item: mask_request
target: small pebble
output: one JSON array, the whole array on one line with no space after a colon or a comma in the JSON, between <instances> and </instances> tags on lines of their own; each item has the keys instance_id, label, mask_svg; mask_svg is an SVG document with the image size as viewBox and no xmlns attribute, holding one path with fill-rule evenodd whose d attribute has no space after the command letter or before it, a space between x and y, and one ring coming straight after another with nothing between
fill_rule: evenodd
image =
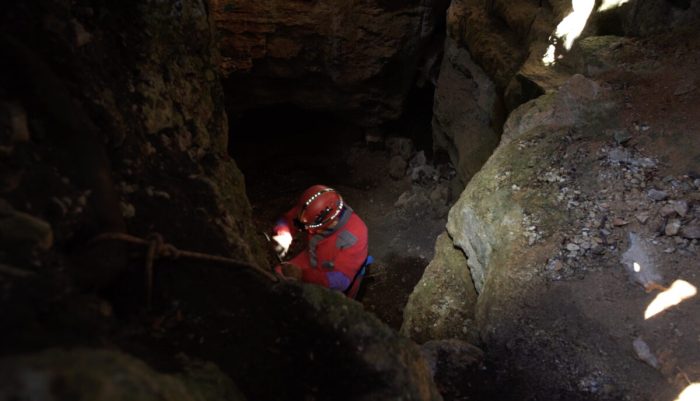
<instances>
[{"instance_id":1,"label":"small pebble","mask_svg":"<svg viewBox=\"0 0 700 401\"><path fill-rule=\"evenodd\" d=\"M663 217L667 217L673 215L677 213L674 207L675 206L668 204L670 205L665 205L659 210L659 214Z\"/></svg>"},{"instance_id":2,"label":"small pebble","mask_svg":"<svg viewBox=\"0 0 700 401\"><path fill-rule=\"evenodd\" d=\"M678 219L671 219L666 225L665 230L665 234L668 236L674 236L678 234L680 230L681 226L681 221Z\"/></svg>"},{"instance_id":3,"label":"small pebble","mask_svg":"<svg viewBox=\"0 0 700 401\"><path fill-rule=\"evenodd\" d=\"M574 243L568 243L566 247L567 250L573 252L577 251L581 248L579 246Z\"/></svg>"},{"instance_id":4,"label":"small pebble","mask_svg":"<svg viewBox=\"0 0 700 401\"><path fill-rule=\"evenodd\" d=\"M617 227L623 226L628 224L628 222L621 218L617 217L613 219L613 225Z\"/></svg>"},{"instance_id":5,"label":"small pebble","mask_svg":"<svg viewBox=\"0 0 700 401\"><path fill-rule=\"evenodd\" d=\"M640 213L635 216L638 221L642 224L644 224L648 221L649 217L649 213L647 212L644 212Z\"/></svg>"},{"instance_id":6,"label":"small pebble","mask_svg":"<svg viewBox=\"0 0 700 401\"><path fill-rule=\"evenodd\" d=\"M660 201L665 200L668 196L668 194L664 191L654 189L651 189L647 192L647 196L651 199L655 201Z\"/></svg>"},{"instance_id":7,"label":"small pebble","mask_svg":"<svg viewBox=\"0 0 700 401\"><path fill-rule=\"evenodd\" d=\"M681 234L684 238L691 239L695 240L700 239L700 223L697 223L697 222L685 227L681 230Z\"/></svg>"},{"instance_id":8,"label":"small pebble","mask_svg":"<svg viewBox=\"0 0 700 401\"><path fill-rule=\"evenodd\" d=\"M674 208L675 212L679 214L681 217L685 217L688 213L689 207L687 202L680 200L682 201L677 201L673 202L672 207Z\"/></svg>"}]
</instances>

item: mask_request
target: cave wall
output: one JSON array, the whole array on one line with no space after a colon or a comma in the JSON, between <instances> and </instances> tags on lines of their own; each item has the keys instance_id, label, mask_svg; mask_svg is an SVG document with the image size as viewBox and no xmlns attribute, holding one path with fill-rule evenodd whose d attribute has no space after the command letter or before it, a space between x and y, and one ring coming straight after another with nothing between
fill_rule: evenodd
<instances>
[{"instance_id":1,"label":"cave wall","mask_svg":"<svg viewBox=\"0 0 700 401\"><path fill-rule=\"evenodd\" d=\"M437 93L444 74L451 77L448 87L471 89L476 95L460 110L436 98L434 136L451 140L439 142L452 156L454 165L464 165L458 139L467 137L480 128L462 125L448 135L439 120L444 113L457 116L484 112L475 99L486 98L478 89L492 86L508 116L495 151L475 175L470 170L459 172L470 179L456 204L451 209L447 225L450 243L463 251L467 261L449 260L438 253L408 301L402 331L418 341L466 334L465 325L474 324L492 362L511 372L513 399L673 399L688 383L673 377L675 368L698 370L696 354L688 355L688 344L669 344L670 333L661 328L680 323L697 314L697 303L681 306L678 320L645 321L642 311L655 296L644 292L645 274L625 274L633 271L624 255L642 243L651 262L668 281L677 276L676 266L690 263L697 241L673 228L664 233L666 222L647 222L646 217L664 213L660 203L650 198L656 188L667 191L669 203L696 204L698 184L690 184L695 175L686 160L698 160L685 134L673 138L675 114L691 115L697 93L682 86L696 74L699 2L631 1L604 13L595 14L570 52L557 46L557 63L546 68L541 60L557 23L570 12L570 2L484 2L455 0L449 9L447 55L455 45L470 56L442 68ZM472 282L452 289L432 274L435 266L470 276ZM441 306L473 289L479 294L460 316ZM424 289L439 286L445 292L434 298L426 296ZM681 252L683 262L672 261L667 254ZM637 120L644 120L657 128L639 128ZM683 217L683 223L695 227L695 217ZM655 155L674 154L657 164ZM658 170L666 168L677 171L675 176ZM646 360L639 343L654 359ZM491 80L479 84L480 72ZM473 324L467 316L471 311L476 315Z\"/></svg>"},{"instance_id":2,"label":"cave wall","mask_svg":"<svg viewBox=\"0 0 700 401\"><path fill-rule=\"evenodd\" d=\"M0 400L31 397L109 399L124 398L121 390L110 387L116 374L131 386L133 399L199 400L204 399L252 399L306 399L310 393L318 399L372 399L441 400L419 348L367 313L359 304L319 287L270 282L239 267L181 257L155 259L153 283L146 281L146 247L92 239L101 232L126 233L146 238L153 232L180 249L224 256L269 269L245 191L243 176L227 152L228 126L215 32L206 1L106 2L48 0L2 6L0 40L0 164L0 327L11 328L0 333L0 371L6 372L0 384ZM203 360L214 362L219 368L189 369ZM152 292L151 304L146 300L147 286ZM70 351L38 351L56 347Z\"/></svg>"},{"instance_id":3,"label":"cave wall","mask_svg":"<svg viewBox=\"0 0 700 401\"><path fill-rule=\"evenodd\" d=\"M577 61L581 52L577 43L569 50L562 47L563 40L557 40L556 47L557 65L545 66L542 60L550 44L554 44L553 37L559 23L573 11L572 2L565 0L541 1L453 0L448 10L445 55L436 90L436 100L434 106L433 135L436 149L448 153L464 185L477 172L497 145L506 116L520 104L556 89L574 73L585 73ZM632 36L647 35L685 24L698 16L698 1L679 2L662 0L626 1L605 11L597 11L603 3L597 2L580 37L605 35ZM475 100L455 101L451 94L464 92L467 88L474 93L467 95ZM458 53L466 53L460 57L450 56Z\"/></svg>"},{"instance_id":4,"label":"cave wall","mask_svg":"<svg viewBox=\"0 0 700 401\"><path fill-rule=\"evenodd\" d=\"M213 32L205 3L200 1L169 3L126 3L118 5L44 1L12 6L3 16L3 46L9 57L2 62L11 73L4 77L2 96L6 103L15 105L17 118L27 120L28 132L16 159L14 185L5 189L4 194L13 206L47 221L53 227L56 245L85 241L90 236L105 231L125 231L142 236L158 231L169 241L184 248L227 254L257 264L266 264L251 224L251 215L242 175L226 152L228 129ZM105 222L99 216L109 214L114 221ZM100 170L96 177L90 172Z\"/></svg>"},{"instance_id":5,"label":"cave wall","mask_svg":"<svg viewBox=\"0 0 700 401\"><path fill-rule=\"evenodd\" d=\"M237 90L228 99L232 110L238 111L270 104L289 103L307 109L329 111L362 125L373 126L400 116L405 98L416 78L419 67L426 71L424 64L436 61L434 55L441 45L439 40L435 41L436 27L442 29L447 0L426 0L403 2L381 0L361 1L336 0L323 2L266 0L231 1L215 0L212 4L215 21L221 36L222 69L227 78L226 83Z\"/></svg>"}]
</instances>

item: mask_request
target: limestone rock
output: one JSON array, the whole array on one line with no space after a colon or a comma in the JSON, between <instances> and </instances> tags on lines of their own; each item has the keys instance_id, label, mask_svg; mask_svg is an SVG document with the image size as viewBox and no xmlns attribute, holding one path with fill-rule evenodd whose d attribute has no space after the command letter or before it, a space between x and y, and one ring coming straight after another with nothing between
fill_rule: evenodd
<instances>
[{"instance_id":1,"label":"limestone rock","mask_svg":"<svg viewBox=\"0 0 700 401\"><path fill-rule=\"evenodd\" d=\"M243 110L252 107L286 102L308 109L333 111L368 126L400 116L403 101L414 79L435 30L435 24L444 14L447 2L440 0L405 3L374 0L359 2L340 0L320 2L270 0L249 0L245 1L217 0L212 2L214 18L222 37L220 46L223 57L222 69L229 78L228 84L234 89L229 99L234 109Z\"/></svg>"},{"instance_id":2,"label":"limestone rock","mask_svg":"<svg viewBox=\"0 0 700 401\"><path fill-rule=\"evenodd\" d=\"M665 228L665 234L668 236L674 236L678 234L680 230L682 224L680 220L681 219L670 219L666 225Z\"/></svg>"},{"instance_id":3,"label":"limestone rock","mask_svg":"<svg viewBox=\"0 0 700 401\"><path fill-rule=\"evenodd\" d=\"M555 35L559 23L572 13L572 6L570 1L550 1L544 2L499 0L486 2L471 0L453 0L448 12L448 36L458 41L460 47L468 50L475 62L483 68L486 74L504 96L505 107L509 111L530 100L555 90L574 72L590 75L604 72L614 65L612 50L625 42L624 36L639 36L665 29L669 26L691 25L700 15L699 7L676 8L664 0L652 0L644 2L620 2L613 7L595 10L586 18L586 28L575 41L572 49L567 50L560 45L554 45L556 64L551 68L544 65L543 59ZM601 32L616 35L595 38Z\"/></svg>"},{"instance_id":4,"label":"limestone rock","mask_svg":"<svg viewBox=\"0 0 700 401\"><path fill-rule=\"evenodd\" d=\"M394 179L399 179L403 178L406 174L407 163L400 155L396 155L391 158L389 165L389 175Z\"/></svg>"},{"instance_id":5,"label":"limestone rock","mask_svg":"<svg viewBox=\"0 0 700 401\"><path fill-rule=\"evenodd\" d=\"M433 125L434 148L445 150L464 184L477 172L498 144L500 123L496 89L492 81L472 59L468 51L458 45L457 41L447 37L445 45L445 53L435 93Z\"/></svg>"},{"instance_id":6,"label":"limestone rock","mask_svg":"<svg viewBox=\"0 0 700 401\"><path fill-rule=\"evenodd\" d=\"M549 127L553 129L574 125L579 121L584 110L582 101L591 101L598 97L601 88L597 83L580 75L575 75L570 79L555 93L543 96L516 109L509 117L504 127L504 133L501 140L503 144L517 138L535 127Z\"/></svg>"},{"instance_id":7,"label":"limestone rock","mask_svg":"<svg viewBox=\"0 0 700 401\"><path fill-rule=\"evenodd\" d=\"M0 359L0 400L6 401L19 399L48 400L65 398L104 401L130 400L139 401L202 401L214 399L228 401L245 401L244 397L236 388L232 381L212 364L190 367L187 373L178 376L158 373L140 360L120 352L95 349L79 349L69 350L49 349L39 353Z\"/></svg>"},{"instance_id":8,"label":"limestone rock","mask_svg":"<svg viewBox=\"0 0 700 401\"><path fill-rule=\"evenodd\" d=\"M400 156L404 161L408 161L413 153L413 148L414 148L412 140L410 138L398 137L391 137L386 139L385 145L391 156Z\"/></svg>"},{"instance_id":9,"label":"limestone rock","mask_svg":"<svg viewBox=\"0 0 700 401\"><path fill-rule=\"evenodd\" d=\"M0 128L2 131L0 138L0 142L4 147L12 144L29 141L30 137L26 112L22 106L16 102L12 102L0 101Z\"/></svg>"},{"instance_id":10,"label":"limestone rock","mask_svg":"<svg viewBox=\"0 0 700 401\"><path fill-rule=\"evenodd\" d=\"M683 237L685 238L692 239L700 239L700 221L695 221L697 222L692 223L689 225L682 228L680 232Z\"/></svg>"},{"instance_id":11,"label":"limestone rock","mask_svg":"<svg viewBox=\"0 0 700 401\"><path fill-rule=\"evenodd\" d=\"M476 303L476 292L473 286L464 254L459 249L455 249L447 233L442 233L437 240L434 258L427 267L423 275L410 296L404 311L404 320L400 332L420 343L431 340L457 338L475 343L479 341L475 328L473 311Z\"/></svg>"},{"instance_id":12,"label":"limestone rock","mask_svg":"<svg viewBox=\"0 0 700 401\"><path fill-rule=\"evenodd\" d=\"M411 341L399 335L371 314L366 312L360 304L349 300L341 294L312 285L304 285L300 294L302 302L314 311L319 325L325 328L326 335L336 338L335 352L345 352L352 366L344 367L353 370L353 376L371 378L378 385L370 387L355 387L363 394L359 399L370 399L381 400L394 399L432 401L442 400L432 380L431 372L418 346Z\"/></svg>"},{"instance_id":13,"label":"limestone rock","mask_svg":"<svg viewBox=\"0 0 700 401\"><path fill-rule=\"evenodd\" d=\"M463 376L464 370L471 370L478 367L484 361L484 352L477 347L464 341L453 339L445 340L432 340L425 343L420 347L427 360L432 372L434 376L447 375L452 375L455 377Z\"/></svg>"},{"instance_id":14,"label":"limestone rock","mask_svg":"<svg viewBox=\"0 0 700 401\"><path fill-rule=\"evenodd\" d=\"M654 260L651 250L646 242L637 234L633 233L629 233L629 248L622 254L621 262L627 270L629 277L644 287L646 287L651 284L660 282L662 279L658 271L658 267Z\"/></svg>"},{"instance_id":15,"label":"limestone rock","mask_svg":"<svg viewBox=\"0 0 700 401\"><path fill-rule=\"evenodd\" d=\"M655 201L662 201L668 198L668 194L666 191L654 189L650 189L647 193L647 196L651 199Z\"/></svg>"},{"instance_id":16,"label":"limestone rock","mask_svg":"<svg viewBox=\"0 0 700 401\"><path fill-rule=\"evenodd\" d=\"M29 170L23 175L42 183L47 192L40 195L28 182L16 182L15 173L0 172L0 191L14 191L7 199L21 199L31 204L37 213L52 218L57 244L72 239L79 230L83 242L100 230L123 231L125 227L119 204L134 205L137 218L147 217L149 228L162 234L167 241L192 249L231 256L263 266L268 264L259 234L254 230L243 177L227 153L228 125L219 73L215 31L206 2L185 0L174 2L103 3L96 9L70 2L51 1L51 7L26 9L18 4L3 14L3 25L10 17L18 30L36 28L37 45L26 50L35 53L35 63L46 62L46 77L17 75L16 87L31 90L18 100L20 108L9 114L13 131L29 160L12 160L13 164ZM51 198L78 197L78 191L91 191L86 203L65 214L59 204L47 205ZM113 267L99 268L91 261L85 269L104 277L94 281L109 281L124 265L116 255ZM142 191L150 186L170 195L168 199L149 200ZM112 177L137 188L133 193L115 193ZM17 57L7 57L27 71L36 71ZM31 94L50 86L62 88L37 95ZM29 104L24 99L41 98L42 105ZM200 233L195 236L184 234L190 228ZM206 177L207 182L190 180L190 177ZM37 18L46 18L46 25L36 24Z\"/></svg>"},{"instance_id":17,"label":"limestone rock","mask_svg":"<svg viewBox=\"0 0 700 401\"><path fill-rule=\"evenodd\" d=\"M7 251L15 249L15 247L26 245L44 250L48 250L53 244L53 231L48 223L29 214L17 211L8 203L0 198L0 243L3 249Z\"/></svg>"},{"instance_id":18,"label":"limestone rock","mask_svg":"<svg viewBox=\"0 0 700 401\"><path fill-rule=\"evenodd\" d=\"M446 399L468 399L473 397L474 385L484 385L479 380L479 371L483 368L484 352L477 347L463 341L453 339L449 340L437 340L429 341L421 346L422 353L428 361L436 383Z\"/></svg>"},{"instance_id":19,"label":"limestone rock","mask_svg":"<svg viewBox=\"0 0 700 401\"><path fill-rule=\"evenodd\" d=\"M509 122L503 136L510 139L502 142L480 171L474 176L450 211L447 229L454 242L466 255L470 273L478 294L475 315L481 339L492 354L500 356L504 369L538 370L535 398L547 399L545 394L561 393L568 385L562 382L588 382L584 372L604 366L614 358L597 357L590 363L588 347L596 343L597 339L572 335L590 323L585 300L569 301L580 287L570 282L558 283L568 277L584 277L589 268L620 268L619 234L637 223L633 222L615 227L614 216L630 216L617 212L611 213L612 205L609 200L621 195L613 188L602 194L598 185L600 178L608 168L630 169L626 163L613 163L598 149L574 156L573 149L582 144L600 143L604 131L598 122L607 120L614 110L608 92L581 76L576 76L558 93L549 94L520 106L511 119L520 117L521 124ZM616 380L626 380L613 368L605 368L603 374ZM555 116L553 111L563 105L567 111ZM573 341L583 341L586 345L582 348L572 346ZM647 200L642 192L638 191L639 198Z\"/></svg>"}]
</instances>

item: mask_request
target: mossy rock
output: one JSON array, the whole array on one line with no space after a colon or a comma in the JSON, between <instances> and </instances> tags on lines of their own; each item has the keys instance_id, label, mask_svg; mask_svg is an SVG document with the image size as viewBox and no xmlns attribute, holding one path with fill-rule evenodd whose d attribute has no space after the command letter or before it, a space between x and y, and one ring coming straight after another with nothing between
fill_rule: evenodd
<instances>
[{"instance_id":1,"label":"mossy rock","mask_svg":"<svg viewBox=\"0 0 700 401\"><path fill-rule=\"evenodd\" d=\"M35 354L4 358L0 363L0 400L37 399L112 401L130 400L135 401L203 401L214 400L241 401L245 400L231 380L212 364L192 365L185 373L178 375L161 374L155 371L141 360L117 351L94 349L76 349L72 350L50 349Z\"/></svg>"}]
</instances>

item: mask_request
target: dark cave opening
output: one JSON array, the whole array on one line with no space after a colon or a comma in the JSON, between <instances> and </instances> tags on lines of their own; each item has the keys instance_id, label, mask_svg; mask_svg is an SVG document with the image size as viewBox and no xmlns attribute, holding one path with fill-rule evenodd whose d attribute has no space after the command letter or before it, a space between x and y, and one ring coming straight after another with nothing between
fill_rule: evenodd
<instances>
[{"instance_id":1,"label":"dark cave opening","mask_svg":"<svg viewBox=\"0 0 700 401\"><path fill-rule=\"evenodd\" d=\"M236 161L246 177L247 192L252 204L268 196L270 191L282 194L298 191L317 182L338 182L348 178L343 174L348 171L347 160L352 148L370 145L364 140L367 131L381 132L383 138L396 137L410 138L417 151L423 151L429 159L433 157L432 127L431 129L433 100L435 88L432 84L427 83L421 86L413 85L405 101L403 113L399 119L387 122L376 128L362 127L344 118L341 114L330 111L304 109L296 105L287 103L258 107L243 111L229 110L229 131L228 152ZM382 140L379 145L373 144L373 150L385 151Z\"/></svg>"},{"instance_id":2,"label":"dark cave opening","mask_svg":"<svg viewBox=\"0 0 700 401\"><path fill-rule=\"evenodd\" d=\"M363 131L360 127L344 123L331 113L305 110L290 104L281 104L267 107L253 109L242 113L230 113L228 150L231 156L235 159L245 176L248 196L254 205L271 196L293 196L304 188L319 182L334 183L341 179L340 174L346 169L345 160L349 147L363 139Z\"/></svg>"}]
</instances>

